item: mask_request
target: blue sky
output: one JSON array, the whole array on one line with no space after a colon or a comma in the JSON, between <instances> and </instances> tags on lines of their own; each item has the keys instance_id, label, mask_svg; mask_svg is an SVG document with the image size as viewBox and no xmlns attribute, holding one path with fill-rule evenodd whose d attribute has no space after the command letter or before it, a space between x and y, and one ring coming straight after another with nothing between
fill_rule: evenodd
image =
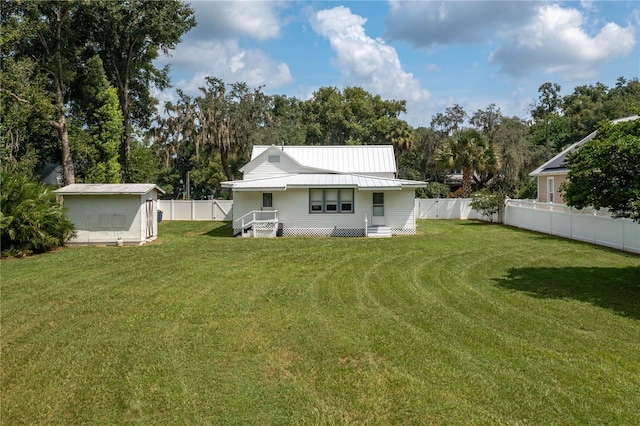
<instances>
[{"instance_id":1,"label":"blue sky","mask_svg":"<svg viewBox=\"0 0 640 426\"><path fill-rule=\"evenodd\" d=\"M640 77L640 4L636 1L392 1L284 1L192 1L198 26L189 32L169 57L159 58L157 65L171 64L172 85L195 97L206 76L218 77L229 83L242 80L252 87L263 86L263 92L307 99L321 86L359 86L386 99L403 99L407 101L407 113L402 117L415 127L429 125L432 115L456 104L462 105L469 114L495 103L504 115L528 117L528 106L537 99L539 86L546 82L560 83L563 95L571 93L575 86L600 82L612 88L620 76L630 79ZM174 99L174 90L156 94L161 101Z\"/></svg>"}]
</instances>

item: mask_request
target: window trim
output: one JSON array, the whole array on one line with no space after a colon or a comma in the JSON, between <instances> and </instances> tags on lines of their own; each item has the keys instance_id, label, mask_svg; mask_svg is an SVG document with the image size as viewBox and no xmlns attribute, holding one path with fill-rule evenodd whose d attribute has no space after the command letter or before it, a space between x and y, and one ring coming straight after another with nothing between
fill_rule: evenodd
<instances>
[{"instance_id":1,"label":"window trim","mask_svg":"<svg viewBox=\"0 0 640 426\"><path fill-rule=\"evenodd\" d=\"M310 214L355 214L355 193L354 188L310 188L309 191L308 210ZM327 195L327 191L336 191L337 195L337 199L328 200ZM350 205L350 209L343 209L343 194L347 194L347 190L351 197L345 197L344 204L348 203ZM319 197L313 198L314 191L321 191L322 196L322 200L320 201ZM327 208L329 206L335 206L335 210ZM313 209L319 205L320 205L320 209Z\"/></svg>"},{"instance_id":2,"label":"window trim","mask_svg":"<svg viewBox=\"0 0 640 426\"><path fill-rule=\"evenodd\" d=\"M551 176L547 177L547 202L552 203L554 203L555 195L555 181L554 176Z\"/></svg>"}]
</instances>

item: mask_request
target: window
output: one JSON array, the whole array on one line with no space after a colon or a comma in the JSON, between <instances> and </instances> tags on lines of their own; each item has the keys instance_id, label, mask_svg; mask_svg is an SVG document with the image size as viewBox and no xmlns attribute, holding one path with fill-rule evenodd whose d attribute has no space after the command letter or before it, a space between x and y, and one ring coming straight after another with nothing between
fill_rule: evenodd
<instances>
[{"instance_id":1,"label":"window","mask_svg":"<svg viewBox=\"0 0 640 426\"><path fill-rule=\"evenodd\" d=\"M328 212L338 212L338 189L325 189L325 210Z\"/></svg>"},{"instance_id":2,"label":"window","mask_svg":"<svg viewBox=\"0 0 640 426\"><path fill-rule=\"evenodd\" d=\"M310 189L309 195L310 211L312 213L354 213L354 189L333 189Z\"/></svg>"},{"instance_id":3,"label":"window","mask_svg":"<svg viewBox=\"0 0 640 426\"><path fill-rule=\"evenodd\" d=\"M554 187L555 189L554 181L554 177L548 177L547 180L547 192L548 196L547 198L547 202L552 203L554 202Z\"/></svg>"},{"instance_id":4,"label":"window","mask_svg":"<svg viewBox=\"0 0 640 426\"><path fill-rule=\"evenodd\" d=\"M263 193L262 196L262 208L272 208L273 206L273 194L271 193Z\"/></svg>"},{"instance_id":5,"label":"window","mask_svg":"<svg viewBox=\"0 0 640 426\"><path fill-rule=\"evenodd\" d=\"M340 189L340 211L344 213L353 213L353 190L345 189Z\"/></svg>"},{"instance_id":6,"label":"window","mask_svg":"<svg viewBox=\"0 0 640 426\"><path fill-rule=\"evenodd\" d=\"M268 155L268 162L271 163L279 163L280 161L280 156L278 155Z\"/></svg>"},{"instance_id":7,"label":"window","mask_svg":"<svg viewBox=\"0 0 640 426\"><path fill-rule=\"evenodd\" d=\"M311 212L323 212L323 189L310 189L310 208Z\"/></svg>"}]
</instances>

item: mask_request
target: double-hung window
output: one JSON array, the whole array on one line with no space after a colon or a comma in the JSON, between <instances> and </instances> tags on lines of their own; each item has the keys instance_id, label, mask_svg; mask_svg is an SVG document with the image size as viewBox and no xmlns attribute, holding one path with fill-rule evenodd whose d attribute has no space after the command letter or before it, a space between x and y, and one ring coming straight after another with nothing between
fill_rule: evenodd
<instances>
[{"instance_id":1,"label":"double-hung window","mask_svg":"<svg viewBox=\"0 0 640 426\"><path fill-rule=\"evenodd\" d=\"M321 189L314 189L309 190L309 209L310 213L354 213L354 190L350 188L339 189L335 188Z\"/></svg>"}]
</instances>

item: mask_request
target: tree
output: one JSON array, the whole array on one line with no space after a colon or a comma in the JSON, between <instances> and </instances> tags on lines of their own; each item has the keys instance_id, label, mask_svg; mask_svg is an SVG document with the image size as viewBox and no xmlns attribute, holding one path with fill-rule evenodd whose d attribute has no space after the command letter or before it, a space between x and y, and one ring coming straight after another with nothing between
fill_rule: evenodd
<instances>
[{"instance_id":1,"label":"tree","mask_svg":"<svg viewBox=\"0 0 640 426\"><path fill-rule=\"evenodd\" d=\"M396 161L396 169L399 173L401 156L412 148L415 140L415 134L413 128L404 121L399 119L390 120L390 125L385 138L393 147Z\"/></svg>"},{"instance_id":2,"label":"tree","mask_svg":"<svg viewBox=\"0 0 640 426\"><path fill-rule=\"evenodd\" d=\"M29 177L33 177L43 166L48 157L56 157L59 152L59 143L52 133L48 120L55 113L45 86L47 82L43 75L37 71L37 63L27 58L18 59L11 57L3 57L0 63L0 78L2 82L0 89L0 166L3 170Z\"/></svg>"},{"instance_id":3,"label":"tree","mask_svg":"<svg viewBox=\"0 0 640 426\"><path fill-rule=\"evenodd\" d=\"M82 147L83 155L76 155L76 164L80 163L82 158L83 167L77 171L84 182L97 183L120 183L120 169L118 149L123 130L123 122L116 89L110 85L106 78L101 59L97 55L87 61L86 72L81 80L81 88L75 103L75 117L86 133L86 140Z\"/></svg>"},{"instance_id":4,"label":"tree","mask_svg":"<svg viewBox=\"0 0 640 426\"><path fill-rule=\"evenodd\" d=\"M4 172L0 172L0 185L2 189L0 193L0 236L2 256L21 256L36 253L45 252L64 245L74 234L73 224L66 217L64 209L57 201L55 194L42 185L33 182L23 176L17 176Z\"/></svg>"},{"instance_id":5,"label":"tree","mask_svg":"<svg viewBox=\"0 0 640 426\"><path fill-rule=\"evenodd\" d=\"M563 106L563 98L560 96L561 86L555 83L547 82L539 87L538 91L539 93L538 102L533 104L530 108L532 116L536 122L546 120L547 116L561 113Z\"/></svg>"},{"instance_id":6,"label":"tree","mask_svg":"<svg viewBox=\"0 0 640 426\"><path fill-rule=\"evenodd\" d=\"M15 25L21 30L21 36L13 38L10 46L4 46L17 58L32 58L36 63L45 80L55 112L48 118L49 124L56 132L58 137L64 181L68 184L75 183L75 173L69 138L68 106L70 87L77 75L78 62L82 56L82 46L87 35L81 18L86 5L81 2L17 2L3 1L3 31L6 25Z\"/></svg>"},{"instance_id":7,"label":"tree","mask_svg":"<svg viewBox=\"0 0 640 426\"><path fill-rule=\"evenodd\" d=\"M152 85L161 90L169 86L168 67L161 70L155 67L153 61L162 53L166 54L177 46L183 35L196 25L193 8L178 0L153 1L143 0L119 1L101 0L92 4L92 14L85 24L91 24L91 31L95 46L104 63L108 78L117 89L122 113L124 130L121 142L121 163L124 173L125 180L129 180L132 130L133 125L148 127L155 112L156 101L151 95L150 89Z\"/></svg>"},{"instance_id":8,"label":"tree","mask_svg":"<svg viewBox=\"0 0 640 426\"><path fill-rule=\"evenodd\" d=\"M388 143L387 137L390 131L395 125L401 112L406 112L406 101L384 100L378 95L373 95L359 87L348 87L342 92L333 87L322 87L308 100L303 103L303 119L306 126L306 143L313 145L342 145L381 144Z\"/></svg>"},{"instance_id":9,"label":"tree","mask_svg":"<svg viewBox=\"0 0 640 426\"><path fill-rule=\"evenodd\" d=\"M471 193L473 176L474 172L489 170L496 170L499 166L499 162L495 150L491 147L477 130L473 129L464 129L455 133L446 146L436 152L437 160L440 165L451 170L458 167L462 168L463 175L461 197L469 197Z\"/></svg>"},{"instance_id":10,"label":"tree","mask_svg":"<svg viewBox=\"0 0 640 426\"><path fill-rule=\"evenodd\" d=\"M640 119L613 124L607 122L601 126L595 138L581 146L575 151L567 155L567 163L569 168L568 179L561 187L566 203L579 209L590 206L597 209L608 208L614 217L630 218L640 223Z\"/></svg>"},{"instance_id":11,"label":"tree","mask_svg":"<svg viewBox=\"0 0 640 426\"><path fill-rule=\"evenodd\" d=\"M457 131L467 119L468 115L460 105L456 104L452 107L446 108L445 113L439 113L435 114L430 123L431 128L446 135L450 135Z\"/></svg>"},{"instance_id":12,"label":"tree","mask_svg":"<svg viewBox=\"0 0 640 426\"><path fill-rule=\"evenodd\" d=\"M443 146L445 138L443 136L432 129L423 127L419 127L414 130L415 140L408 153L401 158L401 171L404 171L401 177L421 180L429 180L434 181L440 178L437 165L435 159L435 151Z\"/></svg>"},{"instance_id":13,"label":"tree","mask_svg":"<svg viewBox=\"0 0 640 426\"><path fill-rule=\"evenodd\" d=\"M483 189L472 194L470 206L475 210L479 212L491 222L493 222L493 218L494 214L498 213L500 209L504 204L505 197L502 193L490 191L489 189L483 187Z\"/></svg>"}]
</instances>

